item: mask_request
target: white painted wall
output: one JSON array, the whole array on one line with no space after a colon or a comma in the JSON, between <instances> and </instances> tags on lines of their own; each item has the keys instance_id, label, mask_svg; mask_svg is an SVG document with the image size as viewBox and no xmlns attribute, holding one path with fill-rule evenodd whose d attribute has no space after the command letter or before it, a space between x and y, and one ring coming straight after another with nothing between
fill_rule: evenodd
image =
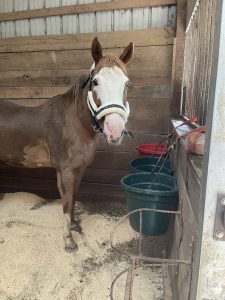
<instances>
[{"instance_id":1,"label":"white painted wall","mask_svg":"<svg viewBox=\"0 0 225 300\"><path fill-rule=\"evenodd\" d=\"M121 10L113 11L90 13L85 13L73 15L58 16L43 18L37 18L29 20L23 20L4 22L0 22L0 38L10 37L46 35L93 32L106 32L122 30L142 29L155 28L166 26L170 26L174 27L176 22L176 6L164 6L166 7L146 8ZM70 5L83 4L98 2L110 2L110 0L0 0L0 13L13 12L17 11L37 9L47 7L57 7Z\"/></svg>"}]
</instances>

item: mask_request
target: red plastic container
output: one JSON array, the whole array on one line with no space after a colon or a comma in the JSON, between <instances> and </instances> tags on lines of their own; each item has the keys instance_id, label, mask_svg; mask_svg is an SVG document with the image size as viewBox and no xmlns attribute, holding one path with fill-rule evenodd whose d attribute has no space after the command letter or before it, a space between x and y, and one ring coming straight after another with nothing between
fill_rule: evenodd
<instances>
[{"instance_id":1,"label":"red plastic container","mask_svg":"<svg viewBox=\"0 0 225 300\"><path fill-rule=\"evenodd\" d=\"M142 156L150 155L151 156L157 156L166 155L168 149L165 144L141 144L143 145L139 145L135 148L139 151L139 155Z\"/></svg>"}]
</instances>

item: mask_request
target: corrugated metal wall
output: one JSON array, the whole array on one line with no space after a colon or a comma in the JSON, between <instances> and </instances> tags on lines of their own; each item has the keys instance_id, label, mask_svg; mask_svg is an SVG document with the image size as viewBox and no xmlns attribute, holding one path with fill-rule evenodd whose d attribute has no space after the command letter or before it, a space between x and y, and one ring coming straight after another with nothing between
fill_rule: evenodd
<instances>
[{"instance_id":1,"label":"corrugated metal wall","mask_svg":"<svg viewBox=\"0 0 225 300\"><path fill-rule=\"evenodd\" d=\"M0 37L4 38L7 37L33 36L42 35L64 34L77 33L104 32L138 29L160 28L166 26L174 27L176 18L176 6L171 5L162 7L144 8L131 9L111 11L91 13L85 13L70 15L41 18L37 18L29 20L21 20L0 22L0 28L1 32ZM0 0L0 13L32 10L51 7L56 7L97 2L111 2L108 0Z\"/></svg>"}]
</instances>

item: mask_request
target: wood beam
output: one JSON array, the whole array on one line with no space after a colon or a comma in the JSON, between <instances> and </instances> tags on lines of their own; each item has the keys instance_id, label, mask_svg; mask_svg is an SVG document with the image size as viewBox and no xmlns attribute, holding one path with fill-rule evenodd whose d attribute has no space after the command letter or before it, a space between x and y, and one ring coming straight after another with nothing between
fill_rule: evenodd
<instances>
[{"instance_id":1,"label":"wood beam","mask_svg":"<svg viewBox=\"0 0 225 300\"><path fill-rule=\"evenodd\" d=\"M76 5L57 7L38 9L26 11L22 11L6 13L0 13L0 21L9 21L27 19L54 16L68 15L82 13L86 13L104 11L112 10L129 9L134 8L153 7L169 5L175 5L177 2L177 0L117 0L119 1L107 2L101 2L97 3Z\"/></svg>"},{"instance_id":2,"label":"wood beam","mask_svg":"<svg viewBox=\"0 0 225 300\"><path fill-rule=\"evenodd\" d=\"M173 58L172 75L172 80L171 84L172 88L171 98L172 96L171 103L171 113L172 117L178 117L180 114L181 91L182 87L183 68L184 56L185 33L186 27L186 21L187 1L185 0L178 0L177 3L177 22L176 37L174 40Z\"/></svg>"}]
</instances>

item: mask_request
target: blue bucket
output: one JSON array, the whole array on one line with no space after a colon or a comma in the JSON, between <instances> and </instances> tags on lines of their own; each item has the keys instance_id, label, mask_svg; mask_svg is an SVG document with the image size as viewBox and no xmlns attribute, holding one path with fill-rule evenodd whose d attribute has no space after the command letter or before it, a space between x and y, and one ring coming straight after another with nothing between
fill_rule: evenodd
<instances>
[{"instance_id":1,"label":"blue bucket","mask_svg":"<svg viewBox=\"0 0 225 300\"><path fill-rule=\"evenodd\" d=\"M159 157L156 157L144 156L142 157L138 157L131 160L129 164L131 170L135 173L147 172L151 173L152 171L155 173L159 173L168 175L172 175L174 174L174 170L172 162L169 159L161 158L158 164Z\"/></svg>"},{"instance_id":2,"label":"blue bucket","mask_svg":"<svg viewBox=\"0 0 225 300\"><path fill-rule=\"evenodd\" d=\"M129 212L132 212L138 209L143 208L147 208L154 209L171 211L175 210L178 202L178 192L177 187L176 180L174 176L167 175L158 173L159 174L141 173L133 173L126 176L121 179L121 184L126 193L126 199ZM148 211L144 211L142 214L142 223L143 221L142 233L145 235L160 235L166 233L169 225L170 219L170 213L164 213ZM139 212L135 212L134 214L130 215L130 222L131 226L135 231L139 232L140 228L140 216Z\"/></svg>"}]
</instances>

